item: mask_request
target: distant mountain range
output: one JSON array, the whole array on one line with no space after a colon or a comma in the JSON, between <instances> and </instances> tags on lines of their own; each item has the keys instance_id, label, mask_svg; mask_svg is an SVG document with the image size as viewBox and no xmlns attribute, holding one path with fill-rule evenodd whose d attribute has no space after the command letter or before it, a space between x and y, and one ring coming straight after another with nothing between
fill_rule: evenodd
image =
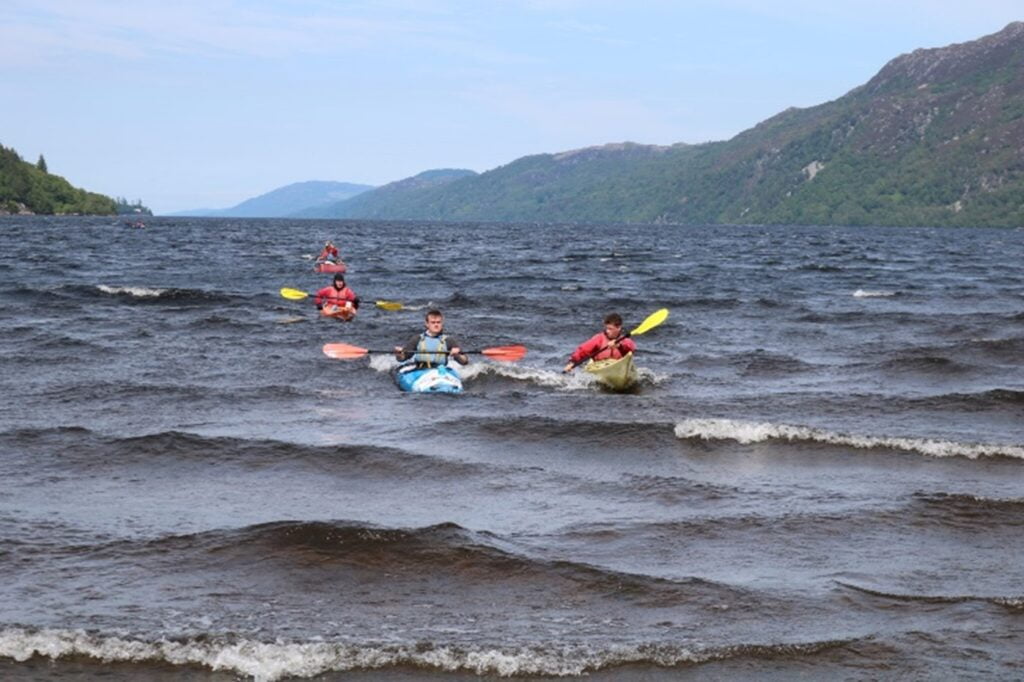
<instances>
[{"instance_id":1,"label":"distant mountain range","mask_svg":"<svg viewBox=\"0 0 1024 682\"><path fill-rule=\"evenodd\" d=\"M364 218L369 219L390 217L396 211L401 211L403 206L419 206L430 201L430 197L438 190L458 179L474 177L478 174L471 170L459 169L436 169L423 172L415 176L394 182L336 203L316 206L294 213L292 217L315 218Z\"/></svg>"},{"instance_id":2,"label":"distant mountain range","mask_svg":"<svg viewBox=\"0 0 1024 682\"><path fill-rule=\"evenodd\" d=\"M791 108L726 141L692 145L651 146L626 142L558 153L524 157L481 174L465 170L434 170L336 201L294 208L295 217L440 220L447 221L629 222L696 224L1024 226L1024 22L1014 22L998 33L971 42L933 49L920 49L890 61L873 79L836 100L805 109Z\"/></svg>"},{"instance_id":3,"label":"distant mountain range","mask_svg":"<svg viewBox=\"0 0 1024 682\"><path fill-rule=\"evenodd\" d=\"M225 209L196 209L168 214L175 216L250 217L287 217L304 210L313 210L322 205L330 206L372 189L374 186L340 182L324 181L306 181L288 185L247 200L233 207Z\"/></svg>"}]
</instances>

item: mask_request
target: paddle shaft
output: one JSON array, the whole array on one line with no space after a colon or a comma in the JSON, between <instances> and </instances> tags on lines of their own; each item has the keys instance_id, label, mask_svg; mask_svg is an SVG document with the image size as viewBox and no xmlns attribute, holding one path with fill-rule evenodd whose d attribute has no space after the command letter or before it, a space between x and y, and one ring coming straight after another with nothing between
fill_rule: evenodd
<instances>
[{"instance_id":1,"label":"paddle shaft","mask_svg":"<svg viewBox=\"0 0 1024 682\"><path fill-rule=\"evenodd\" d=\"M525 346L512 345L462 351L460 349L460 354L481 354L494 360L513 362L519 360L526 354ZM364 356L369 353L395 353L394 349L389 350L381 349L369 349L342 343L326 344L323 348L324 353L330 357L337 359L353 359ZM451 356L451 351L438 351L434 353L423 351L427 356L433 354ZM405 356L413 356L421 351L405 349Z\"/></svg>"}]
</instances>

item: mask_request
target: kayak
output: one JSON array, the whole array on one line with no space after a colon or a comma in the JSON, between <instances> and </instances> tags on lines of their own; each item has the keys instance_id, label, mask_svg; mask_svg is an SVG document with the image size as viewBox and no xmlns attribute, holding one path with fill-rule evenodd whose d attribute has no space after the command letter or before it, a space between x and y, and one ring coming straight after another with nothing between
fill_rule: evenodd
<instances>
[{"instance_id":1,"label":"kayak","mask_svg":"<svg viewBox=\"0 0 1024 682\"><path fill-rule=\"evenodd\" d=\"M627 353L624 357L617 359L607 359L596 361L591 361L585 366L585 370L592 375L603 385L613 390L627 390L637 382L637 370L634 364L632 353Z\"/></svg>"},{"instance_id":2,"label":"kayak","mask_svg":"<svg viewBox=\"0 0 1024 682\"><path fill-rule=\"evenodd\" d=\"M350 302L346 302L344 305L338 306L330 304L324 305L320 312L321 316L329 317L347 322L352 320L356 315L356 309Z\"/></svg>"},{"instance_id":3,"label":"kayak","mask_svg":"<svg viewBox=\"0 0 1024 682\"><path fill-rule=\"evenodd\" d=\"M315 264L315 272L320 273L345 273L347 270L347 265L343 262L339 262L335 263L331 262L324 262Z\"/></svg>"},{"instance_id":4,"label":"kayak","mask_svg":"<svg viewBox=\"0 0 1024 682\"><path fill-rule=\"evenodd\" d=\"M457 371L446 365L431 368L415 369L413 365L399 367L394 373L394 378L401 391L417 393L461 393L463 389L462 381Z\"/></svg>"}]
</instances>

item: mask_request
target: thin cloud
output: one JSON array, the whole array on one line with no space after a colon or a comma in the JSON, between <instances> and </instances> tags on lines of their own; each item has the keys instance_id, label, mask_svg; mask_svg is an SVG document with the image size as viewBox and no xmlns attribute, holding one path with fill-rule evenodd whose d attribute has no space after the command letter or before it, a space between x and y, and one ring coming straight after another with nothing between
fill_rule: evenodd
<instances>
[{"instance_id":1,"label":"thin cloud","mask_svg":"<svg viewBox=\"0 0 1024 682\"><path fill-rule=\"evenodd\" d=\"M7 38L5 52L18 54L22 63L36 59L80 53L135 59L169 53L207 57L230 56L277 58L291 55L340 54L353 51L410 50L424 49L485 62L512 64L532 61L528 55L496 48L483 40L460 19L439 11L394 13L376 8L317 3L305 6L293 4L277 9L257 9L231 0L167 3L144 0L128 3L109 3L86 0L13 0L4 13L0 37Z\"/></svg>"}]
</instances>

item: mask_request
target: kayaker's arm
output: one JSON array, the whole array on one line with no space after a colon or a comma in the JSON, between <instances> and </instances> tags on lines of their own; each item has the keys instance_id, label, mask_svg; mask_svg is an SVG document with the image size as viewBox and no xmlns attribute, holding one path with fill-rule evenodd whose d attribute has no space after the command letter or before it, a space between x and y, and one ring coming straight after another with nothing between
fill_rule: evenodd
<instances>
[{"instance_id":1,"label":"kayaker's arm","mask_svg":"<svg viewBox=\"0 0 1024 682\"><path fill-rule=\"evenodd\" d=\"M452 346L449 352L449 359L454 360L460 364L464 365L468 363L468 357L461 352L460 344L452 339L448 339L452 342Z\"/></svg>"},{"instance_id":2,"label":"kayaker's arm","mask_svg":"<svg viewBox=\"0 0 1024 682\"><path fill-rule=\"evenodd\" d=\"M395 346L394 351L395 357L401 362L412 356L417 350L417 346L420 338L418 336L414 337L403 346Z\"/></svg>"}]
</instances>

